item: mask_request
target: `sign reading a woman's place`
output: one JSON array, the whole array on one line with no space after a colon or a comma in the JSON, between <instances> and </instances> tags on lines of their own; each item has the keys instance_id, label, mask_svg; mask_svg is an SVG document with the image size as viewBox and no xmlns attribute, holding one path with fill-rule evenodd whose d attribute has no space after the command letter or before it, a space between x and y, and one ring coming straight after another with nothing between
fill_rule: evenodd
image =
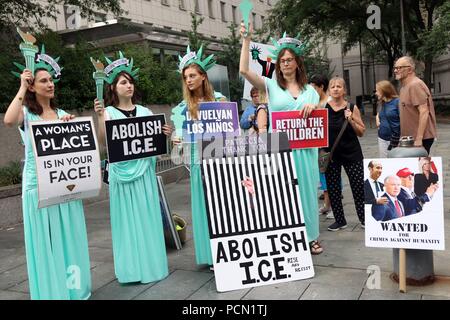
<instances>
[{"instance_id":1,"label":"sign reading a woman's place","mask_svg":"<svg viewBox=\"0 0 450 320\"><path fill-rule=\"evenodd\" d=\"M98 196L101 186L100 160L92 117L81 117L68 122L58 121L36 121L30 122L30 131L32 135L33 150L35 155L38 181L38 207L41 208L60 203L91 197Z\"/></svg>"}]
</instances>

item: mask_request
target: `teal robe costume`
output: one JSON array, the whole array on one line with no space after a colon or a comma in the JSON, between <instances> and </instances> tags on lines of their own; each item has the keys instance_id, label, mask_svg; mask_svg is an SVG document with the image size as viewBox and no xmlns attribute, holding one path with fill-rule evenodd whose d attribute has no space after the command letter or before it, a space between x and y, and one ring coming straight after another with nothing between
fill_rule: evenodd
<instances>
[{"instance_id":1,"label":"teal robe costume","mask_svg":"<svg viewBox=\"0 0 450 320\"><path fill-rule=\"evenodd\" d=\"M203 264L213 265L213 261L211 251L210 240L207 216L201 172L201 164L199 160L197 143L183 143L183 148L190 157L190 176L191 198L191 206L192 216L193 232L196 263L200 265ZM177 107L184 107L183 114L186 114L188 109L185 101L182 101ZM222 94L218 92L214 92L216 102L224 98Z\"/></svg>"},{"instance_id":2,"label":"teal robe costume","mask_svg":"<svg viewBox=\"0 0 450 320\"><path fill-rule=\"evenodd\" d=\"M310 241L316 240L319 236L319 220L318 211L317 188L319 180L318 157L318 148L309 148L307 149L297 149L292 151L298 180L298 185L300 192L300 199L303 211L308 239ZM318 104L321 99L315 90L311 85L306 85L304 89L300 93L296 100L294 99L287 89L285 90L280 87L275 79L264 78L268 90L269 104L269 120L272 112L283 111L302 110L305 104Z\"/></svg>"},{"instance_id":3,"label":"teal robe costume","mask_svg":"<svg viewBox=\"0 0 450 320\"><path fill-rule=\"evenodd\" d=\"M54 205L38 209L38 188L36 166L36 162L32 146L31 135L27 126L29 122L43 120L37 115L30 112L24 106L24 128L21 133L25 148L25 162L23 171L22 192L23 219L26 255L30 294L32 300L69 300L88 299L91 294L91 281L88 242L82 201L80 200ZM67 114L64 110L57 109L58 119Z\"/></svg>"},{"instance_id":4,"label":"teal robe costume","mask_svg":"<svg viewBox=\"0 0 450 320\"><path fill-rule=\"evenodd\" d=\"M157 182L155 171L156 165L156 157L113 163L109 165L109 178L110 210L113 250L115 273L120 283L138 282L147 283L163 279L168 275L168 266ZM114 107L109 106L105 109L111 119L122 119L127 117ZM136 117L147 116L153 114L146 108L136 105Z\"/></svg>"}]
</instances>

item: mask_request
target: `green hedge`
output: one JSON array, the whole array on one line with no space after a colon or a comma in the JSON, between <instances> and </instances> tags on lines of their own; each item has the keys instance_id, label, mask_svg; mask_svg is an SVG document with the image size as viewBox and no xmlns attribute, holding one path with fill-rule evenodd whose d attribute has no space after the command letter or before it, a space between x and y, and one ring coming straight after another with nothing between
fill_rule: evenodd
<instances>
[{"instance_id":1,"label":"green hedge","mask_svg":"<svg viewBox=\"0 0 450 320\"><path fill-rule=\"evenodd\" d=\"M22 170L20 162L10 162L9 165L8 165L4 167L0 167L0 187L5 186L17 184L20 184L22 180Z\"/></svg>"}]
</instances>

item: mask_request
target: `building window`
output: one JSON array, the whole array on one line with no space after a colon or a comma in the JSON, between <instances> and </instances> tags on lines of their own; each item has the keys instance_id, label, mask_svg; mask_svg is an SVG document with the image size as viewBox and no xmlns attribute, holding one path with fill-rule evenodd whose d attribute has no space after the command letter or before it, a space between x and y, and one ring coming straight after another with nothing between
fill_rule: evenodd
<instances>
[{"instance_id":1,"label":"building window","mask_svg":"<svg viewBox=\"0 0 450 320\"><path fill-rule=\"evenodd\" d=\"M186 10L185 4L185 0L179 0L179 9L182 10Z\"/></svg>"},{"instance_id":2,"label":"building window","mask_svg":"<svg viewBox=\"0 0 450 320\"><path fill-rule=\"evenodd\" d=\"M94 17L94 21L95 23L102 22L106 21L106 14L99 13L95 13Z\"/></svg>"},{"instance_id":3,"label":"building window","mask_svg":"<svg viewBox=\"0 0 450 320\"><path fill-rule=\"evenodd\" d=\"M236 6L232 5L232 19L233 23L235 23L236 25L237 21L236 12L237 8Z\"/></svg>"},{"instance_id":4,"label":"building window","mask_svg":"<svg viewBox=\"0 0 450 320\"><path fill-rule=\"evenodd\" d=\"M441 93L442 92L441 87L441 82L438 82L438 92Z\"/></svg>"},{"instance_id":5,"label":"building window","mask_svg":"<svg viewBox=\"0 0 450 320\"><path fill-rule=\"evenodd\" d=\"M170 6L169 1L170 0L161 0L162 5L169 6Z\"/></svg>"},{"instance_id":6,"label":"building window","mask_svg":"<svg viewBox=\"0 0 450 320\"><path fill-rule=\"evenodd\" d=\"M225 3L221 1L220 3L221 19L223 22L227 22L226 18L225 7Z\"/></svg>"},{"instance_id":7,"label":"building window","mask_svg":"<svg viewBox=\"0 0 450 320\"><path fill-rule=\"evenodd\" d=\"M208 0L208 9L209 17L214 19L213 4L213 0Z\"/></svg>"},{"instance_id":8,"label":"building window","mask_svg":"<svg viewBox=\"0 0 450 320\"><path fill-rule=\"evenodd\" d=\"M347 89L346 92L347 90L347 95L349 96L351 95L350 82L350 77L349 70L344 70L344 75L343 77L345 81Z\"/></svg>"},{"instance_id":9,"label":"building window","mask_svg":"<svg viewBox=\"0 0 450 320\"><path fill-rule=\"evenodd\" d=\"M264 25L264 21L265 17L263 16L261 16L261 27L265 26Z\"/></svg>"},{"instance_id":10,"label":"building window","mask_svg":"<svg viewBox=\"0 0 450 320\"><path fill-rule=\"evenodd\" d=\"M201 14L200 8L198 0L195 0L194 7L195 13Z\"/></svg>"},{"instance_id":11,"label":"building window","mask_svg":"<svg viewBox=\"0 0 450 320\"><path fill-rule=\"evenodd\" d=\"M256 13L252 12L252 20L253 28L255 29L257 28L256 21Z\"/></svg>"}]
</instances>

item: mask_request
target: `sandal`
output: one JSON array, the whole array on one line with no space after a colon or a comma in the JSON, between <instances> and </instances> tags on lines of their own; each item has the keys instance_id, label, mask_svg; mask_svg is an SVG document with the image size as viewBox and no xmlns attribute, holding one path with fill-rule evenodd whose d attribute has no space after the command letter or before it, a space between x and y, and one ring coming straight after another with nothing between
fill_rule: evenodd
<instances>
[{"instance_id":1,"label":"sandal","mask_svg":"<svg viewBox=\"0 0 450 320\"><path fill-rule=\"evenodd\" d=\"M323 248L320 244L319 241L316 240L309 242L311 254L313 255L317 255L322 253L323 252Z\"/></svg>"}]
</instances>

